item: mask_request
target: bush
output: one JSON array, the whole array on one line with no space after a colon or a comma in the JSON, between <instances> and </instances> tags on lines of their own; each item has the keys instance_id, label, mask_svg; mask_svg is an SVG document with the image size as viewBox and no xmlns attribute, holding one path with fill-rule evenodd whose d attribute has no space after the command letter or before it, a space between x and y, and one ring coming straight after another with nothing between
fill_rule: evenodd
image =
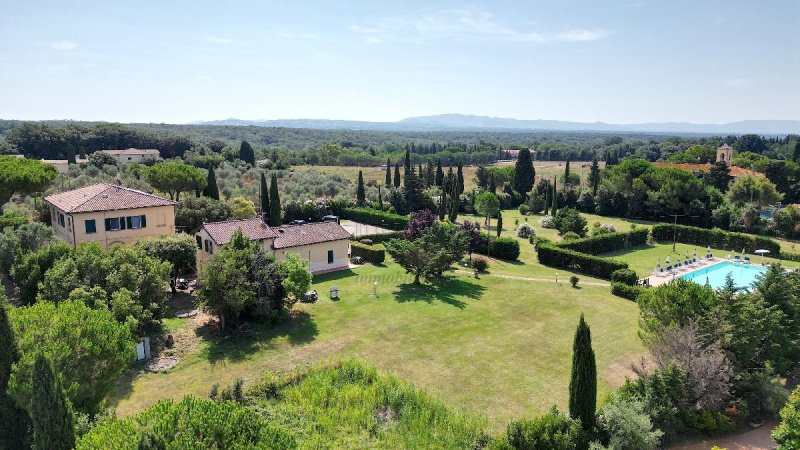
<instances>
[{"instance_id":1,"label":"bush","mask_svg":"<svg viewBox=\"0 0 800 450\"><path fill-rule=\"evenodd\" d=\"M611 292L612 294L632 301L636 301L638 297L646 288L639 286L635 285L631 285L620 282L611 282Z\"/></svg>"},{"instance_id":2,"label":"bush","mask_svg":"<svg viewBox=\"0 0 800 450\"><path fill-rule=\"evenodd\" d=\"M525 420L513 421L508 425L505 437L506 448L541 450L557 449L561 450L576 449L582 441L582 432L579 421L568 417L554 409L550 412L531 420Z\"/></svg>"},{"instance_id":3,"label":"bush","mask_svg":"<svg viewBox=\"0 0 800 450\"><path fill-rule=\"evenodd\" d=\"M772 438L779 444L779 448L784 449L793 449L800 448L800 387L796 387L783 407L780 412L781 423L772 431Z\"/></svg>"},{"instance_id":4,"label":"bush","mask_svg":"<svg viewBox=\"0 0 800 450\"><path fill-rule=\"evenodd\" d=\"M526 215L530 212L530 208L525 204L521 204L518 209L520 214L524 216L525 215Z\"/></svg>"},{"instance_id":5,"label":"bush","mask_svg":"<svg viewBox=\"0 0 800 450\"><path fill-rule=\"evenodd\" d=\"M501 237L491 240L490 256L496 258L506 260L514 260L518 259L520 252L520 246L519 241L513 238L505 237ZM486 255L486 242L485 236L475 252Z\"/></svg>"},{"instance_id":6,"label":"bush","mask_svg":"<svg viewBox=\"0 0 800 450\"><path fill-rule=\"evenodd\" d=\"M554 218L551 216L543 216L539 221L539 223L542 228L549 229L555 229L556 227Z\"/></svg>"},{"instance_id":7,"label":"bush","mask_svg":"<svg viewBox=\"0 0 800 450\"><path fill-rule=\"evenodd\" d=\"M517 227L516 232L517 237L528 238L535 235L535 230L531 225L527 223L523 223Z\"/></svg>"},{"instance_id":8,"label":"bush","mask_svg":"<svg viewBox=\"0 0 800 450\"><path fill-rule=\"evenodd\" d=\"M557 244L560 247L592 255L596 255L621 250L630 247L642 246L646 244L649 231L646 227L625 233L608 233Z\"/></svg>"},{"instance_id":9,"label":"bush","mask_svg":"<svg viewBox=\"0 0 800 450\"><path fill-rule=\"evenodd\" d=\"M726 434L732 432L735 428L734 422L722 412L716 411L703 410L695 418L695 423L693 428L699 431L712 435Z\"/></svg>"},{"instance_id":10,"label":"bush","mask_svg":"<svg viewBox=\"0 0 800 450\"><path fill-rule=\"evenodd\" d=\"M342 218L393 230L399 231L405 228L409 220L409 216L395 214L370 208L347 208L343 210Z\"/></svg>"},{"instance_id":11,"label":"bush","mask_svg":"<svg viewBox=\"0 0 800 450\"><path fill-rule=\"evenodd\" d=\"M611 281L622 283L629 285L636 285L638 281L638 277L635 271L628 269L620 269L613 272L610 277Z\"/></svg>"},{"instance_id":12,"label":"bush","mask_svg":"<svg viewBox=\"0 0 800 450\"><path fill-rule=\"evenodd\" d=\"M671 241L673 237L673 229L677 226L677 242L702 246L709 246L713 248L737 251L744 248L746 253L752 253L757 249L765 249L770 251L771 255L776 256L781 255L780 246L777 242L769 238L741 233L729 232L718 229L708 229L683 225L658 224L652 227L653 238L658 241Z\"/></svg>"},{"instance_id":13,"label":"bush","mask_svg":"<svg viewBox=\"0 0 800 450\"><path fill-rule=\"evenodd\" d=\"M362 238L357 241L363 244L369 246L373 245L373 241L370 239L366 238Z\"/></svg>"},{"instance_id":14,"label":"bush","mask_svg":"<svg viewBox=\"0 0 800 450\"><path fill-rule=\"evenodd\" d=\"M489 265L488 261L486 258L480 257L475 257L472 261L472 267L480 272L484 272L488 269Z\"/></svg>"},{"instance_id":15,"label":"bush","mask_svg":"<svg viewBox=\"0 0 800 450\"><path fill-rule=\"evenodd\" d=\"M580 239L580 235L572 231L565 232L562 236L563 241L567 242L571 242Z\"/></svg>"},{"instance_id":16,"label":"bush","mask_svg":"<svg viewBox=\"0 0 800 450\"><path fill-rule=\"evenodd\" d=\"M780 254L780 257L785 260L790 261L800 262L800 253L796 252L791 252L782 250Z\"/></svg>"},{"instance_id":17,"label":"bush","mask_svg":"<svg viewBox=\"0 0 800 450\"><path fill-rule=\"evenodd\" d=\"M585 236L587 229L586 230L587 221L575 208L564 208L557 211L555 214L554 220L555 226L562 235L568 232L573 232L581 236Z\"/></svg>"},{"instance_id":18,"label":"bush","mask_svg":"<svg viewBox=\"0 0 800 450\"><path fill-rule=\"evenodd\" d=\"M539 243L537 253L539 262L545 265L570 270L575 270L586 275L602 278L609 279L612 273L616 270L629 268L626 263L613 259L593 256L557 246L550 243Z\"/></svg>"},{"instance_id":19,"label":"bush","mask_svg":"<svg viewBox=\"0 0 800 450\"><path fill-rule=\"evenodd\" d=\"M577 288L578 282L579 282L579 278L577 276L573 275L571 275L569 280L571 285L573 288Z\"/></svg>"},{"instance_id":20,"label":"bush","mask_svg":"<svg viewBox=\"0 0 800 450\"><path fill-rule=\"evenodd\" d=\"M372 244L376 244L383 243L392 239L397 239L401 238L401 233L398 231L390 231L392 232L380 233L366 234L358 236L351 237L351 240L355 240L359 241L363 243L366 240L370 240Z\"/></svg>"},{"instance_id":21,"label":"bush","mask_svg":"<svg viewBox=\"0 0 800 450\"><path fill-rule=\"evenodd\" d=\"M642 400L632 400L614 399L603 407L598 417L598 425L609 437L609 449L632 449L653 450L657 448L663 432L659 430L654 430L651 419L647 413L647 405Z\"/></svg>"},{"instance_id":22,"label":"bush","mask_svg":"<svg viewBox=\"0 0 800 450\"><path fill-rule=\"evenodd\" d=\"M357 242L351 242L351 257L360 257L367 261L378 264L382 264L385 260L385 250L382 248Z\"/></svg>"}]
</instances>

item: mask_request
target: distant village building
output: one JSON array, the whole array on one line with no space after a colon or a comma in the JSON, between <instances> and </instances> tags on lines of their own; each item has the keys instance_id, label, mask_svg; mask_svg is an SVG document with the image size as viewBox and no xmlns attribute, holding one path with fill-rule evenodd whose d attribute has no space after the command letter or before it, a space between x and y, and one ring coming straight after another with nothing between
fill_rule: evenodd
<instances>
[{"instance_id":1,"label":"distant village building","mask_svg":"<svg viewBox=\"0 0 800 450\"><path fill-rule=\"evenodd\" d=\"M724 162L729 166L728 173L732 178L747 177L761 177L765 174L748 169L736 166L732 166L733 150L730 146L724 144L717 149L716 158L716 162ZM671 167L693 172L706 172L710 170L713 164L708 163L682 163L656 162L655 165L662 167Z\"/></svg>"},{"instance_id":2,"label":"distant village building","mask_svg":"<svg viewBox=\"0 0 800 450\"><path fill-rule=\"evenodd\" d=\"M130 148L122 150L100 150L104 153L114 156L120 165L132 163L138 163L140 164L147 161L154 161L160 159L160 152L156 149L145 149Z\"/></svg>"},{"instance_id":3,"label":"distant village building","mask_svg":"<svg viewBox=\"0 0 800 450\"><path fill-rule=\"evenodd\" d=\"M198 269L202 267L214 253L219 251L220 247L228 243L237 229L241 229L244 235L252 241L258 241L269 254L273 254L277 261L283 261L288 253L294 253L309 261L309 269L313 275L347 269L349 265L349 239L351 235L336 222L320 222L297 225L286 225L278 227L270 227L259 218L250 219L205 223L194 232L198 253L197 257Z\"/></svg>"},{"instance_id":4,"label":"distant village building","mask_svg":"<svg viewBox=\"0 0 800 450\"><path fill-rule=\"evenodd\" d=\"M69 173L69 161L65 159L63 160L51 160L41 159L41 162L52 165L57 169L58 173Z\"/></svg>"},{"instance_id":5,"label":"distant village building","mask_svg":"<svg viewBox=\"0 0 800 450\"><path fill-rule=\"evenodd\" d=\"M101 183L46 196L44 200L50 206L51 222L56 235L65 242L74 247L83 242L97 242L104 249L117 244L131 244L138 240L166 235L175 233L175 202L147 193L118 185Z\"/></svg>"},{"instance_id":6,"label":"distant village building","mask_svg":"<svg viewBox=\"0 0 800 450\"><path fill-rule=\"evenodd\" d=\"M725 162L730 167L732 162L733 156L733 150L728 144L724 144L717 148L716 155L716 162Z\"/></svg>"}]
</instances>

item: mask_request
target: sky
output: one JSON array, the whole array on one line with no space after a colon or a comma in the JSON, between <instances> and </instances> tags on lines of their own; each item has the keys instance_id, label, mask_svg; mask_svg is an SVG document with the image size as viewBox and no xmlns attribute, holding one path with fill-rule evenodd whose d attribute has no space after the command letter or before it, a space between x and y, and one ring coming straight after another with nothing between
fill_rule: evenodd
<instances>
[{"instance_id":1,"label":"sky","mask_svg":"<svg viewBox=\"0 0 800 450\"><path fill-rule=\"evenodd\" d=\"M800 119L800 1L534 1L448 2L426 1L177 1L74 1L0 0L0 119L59 119L178 123L234 117L251 120L305 118L389 121L415 116L456 113L516 118L618 123L667 122L721 123L752 119Z\"/></svg>"}]
</instances>

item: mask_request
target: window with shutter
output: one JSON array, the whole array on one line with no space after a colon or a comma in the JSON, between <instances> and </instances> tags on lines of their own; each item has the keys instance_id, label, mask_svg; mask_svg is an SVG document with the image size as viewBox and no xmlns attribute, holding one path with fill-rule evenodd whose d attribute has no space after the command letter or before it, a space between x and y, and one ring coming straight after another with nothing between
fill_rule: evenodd
<instances>
[{"instance_id":1,"label":"window with shutter","mask_svg":"<svg viewBox=\"0 0 800 450\"><path fill-rule=\"evenodd\" d=\"M198 249L202 249L202 238L200 236L196 236L197 247Z\"/></svg>"},{"instance_id":2,"label":"window with shutter","mask_svg":"<svg viewBox=\"0 0 800 450\"><path fill-rule=\"evenodd\" d=\"M145 228L146 226L146 215L142 215L138 217L140 217L141 227L141 228Z\"/></svg>"},{"instance_id":3,"label":"window with shutter","mask_svg":"<svg viewBox=\"0 0 800 450\"><path fill-rule=\"evenodd\" d=\"M92 234L96 233L96 223L95 219L87 219L89 220L85 220L85 230L86 234Z\"/></svg>"}]
</instances>

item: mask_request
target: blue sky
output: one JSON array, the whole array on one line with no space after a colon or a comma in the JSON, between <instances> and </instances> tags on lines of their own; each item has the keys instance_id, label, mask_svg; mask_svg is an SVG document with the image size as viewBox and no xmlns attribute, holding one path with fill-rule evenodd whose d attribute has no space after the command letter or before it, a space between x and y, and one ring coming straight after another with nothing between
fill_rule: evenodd
<instances>
[{"instance_id":1,"label":"blue sky","mask_svg":"<svg viewBox=\"0 0 800 450\"><path fill-rule=\"evenodd\" d=\"M313 118L391 121L411 116L445 113L460 113L519 118L626 123L677 121L716 123L748 119L800 119L800 1L495 1L491 2L371 1L328 2L192 1L0 1L0 118L94 120L179 123L234 117L248 119Z\"/></svg>"}]
</instances>

